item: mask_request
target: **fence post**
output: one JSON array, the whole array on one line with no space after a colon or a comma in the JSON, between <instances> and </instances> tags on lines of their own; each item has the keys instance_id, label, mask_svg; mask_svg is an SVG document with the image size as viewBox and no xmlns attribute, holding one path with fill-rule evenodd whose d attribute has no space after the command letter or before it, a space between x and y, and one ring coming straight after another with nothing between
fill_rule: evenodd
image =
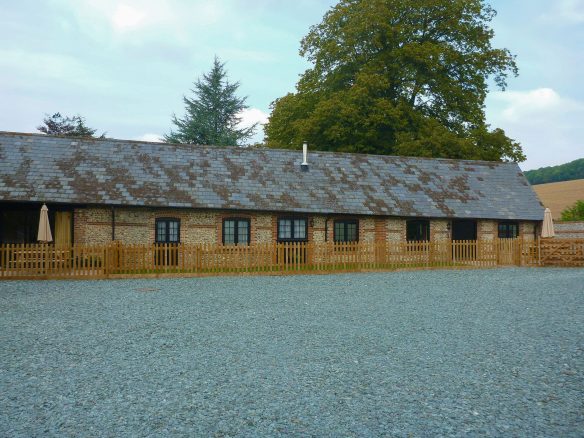
<instances>
[{"instance_id":1,"label":"fence post","mask_svg":"<svg viewBox=\"0 0 584 438\"><path fill-rule=\"evenodd\" d=\"M516 264L517 266L521 266L522 250L522 241L517 239L516 245L517 243L517 255Z\"/></svg>"},{"instance_id":2,"label":"fence post","mask_svg":"<svg viewBox=\"0 0 584 438\"><path fill-rule=\"evenodd\" d=\"M109 250L109 245L107 244L103 246L103 273L104 277L108 278L109 274Z\"/></svg>"}]
</instances>

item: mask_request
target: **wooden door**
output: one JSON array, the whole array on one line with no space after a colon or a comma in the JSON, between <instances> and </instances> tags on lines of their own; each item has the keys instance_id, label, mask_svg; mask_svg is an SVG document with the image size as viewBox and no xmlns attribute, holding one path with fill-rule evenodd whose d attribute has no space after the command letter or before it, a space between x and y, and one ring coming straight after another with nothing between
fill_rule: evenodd
<instances>
[{"instance_id":1,"label":"wooden door","mask_svg":"<svg viewBox=\"0 0 584 438\"><path fill-rule=\"evenodd\" d=\"M56 211L55 214L55 223L54 228L55 232L54 241L56 246L70 246L72 241L72 234L71 230L72 218L72 211Z\"/></svg>"}]
</instances>

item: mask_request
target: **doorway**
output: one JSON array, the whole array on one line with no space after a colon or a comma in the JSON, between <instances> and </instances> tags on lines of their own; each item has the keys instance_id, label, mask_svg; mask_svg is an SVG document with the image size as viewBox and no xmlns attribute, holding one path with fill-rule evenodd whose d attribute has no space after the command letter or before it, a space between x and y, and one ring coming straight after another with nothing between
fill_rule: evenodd
<instances>
[{"instance_id":1,"label":"doorway","mask_svg":"<svg viewBox=\"0 0 584 438\"><path fill-rule=\"evenodd\" d=\"M477 240L477 224L476 220L453 220L452 223L452 240L456 241L461 240Z\"/></svg>"},{"instance_id":2,"label":"doorway","mask_svg":"<svg viewBox=\"0 0 584 438\"><path fill-rule=\"evenodd\" d=\"M453 246L452 244L453 259L460 262L471 261L475 261L477 258L477 246L476 242L477 236L477 222L474 220L454 220L452 223L452 236Z\"/></svg>"}]
</instances>

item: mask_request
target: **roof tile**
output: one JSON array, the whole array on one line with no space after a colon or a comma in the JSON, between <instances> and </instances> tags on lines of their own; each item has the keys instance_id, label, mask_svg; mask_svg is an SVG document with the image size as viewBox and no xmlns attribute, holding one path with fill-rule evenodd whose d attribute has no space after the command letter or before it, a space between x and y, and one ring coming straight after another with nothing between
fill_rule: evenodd
<instances>
[{"instance_id":1,"label":"roof tile","mask_svg":"<svg viewBox=\"0 0 584 438\"><path fill-rule=\"evenodd\" d=\"M8 158L0 160L0 200L25 201L34 198L56 203L107 204L164 207L175 206L216 209L259 210L282 210L297 212L433 217L480 217L484 218L542 220L543 208L516 163L416 158L321 152L309 152L309 172L300 169L301 151L266 149L180 145L101 139L75 139L42 135L0 132L0 157Z\"/></svg>"}]
</instances>

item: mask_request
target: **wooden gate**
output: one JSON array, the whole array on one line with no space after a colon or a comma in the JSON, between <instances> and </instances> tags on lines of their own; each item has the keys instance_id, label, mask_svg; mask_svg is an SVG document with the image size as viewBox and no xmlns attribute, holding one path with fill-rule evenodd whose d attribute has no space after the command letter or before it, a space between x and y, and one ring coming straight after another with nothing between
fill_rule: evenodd
<instances>
[{"instance_id":1,"label":"wooden gate","mask_svg":"<svg viewBox=\"0 0 584 438\"><path fill-rule=\"evenodd\" d=\"M584 239L557 239L542 239L539 244L539 264L545 266L584 266Z\"/></svg>"},{"instance_id":2,"label":"wooden gate","mask_svg":"<svg viewBox=\"0 0 584 438\"><path fill-rule=\"evenodd\" d=\"M497 265L508 266L512 265L521 266L521 243L518 239L514 238L502 238L496 240L495 245L496 245L497 261Z\"/></svg>"},{"instance_id":3,"label":"wooden gate","mask_svg":"<svg viewBox=\"0 0 584 438\"><path fill-rule=\"evenodd\" d=\"M458 263L473 262L477 260L477 240L459 240L457 241L452 241L452 258L453 262Z\"/></svg>"}]
</instances>

